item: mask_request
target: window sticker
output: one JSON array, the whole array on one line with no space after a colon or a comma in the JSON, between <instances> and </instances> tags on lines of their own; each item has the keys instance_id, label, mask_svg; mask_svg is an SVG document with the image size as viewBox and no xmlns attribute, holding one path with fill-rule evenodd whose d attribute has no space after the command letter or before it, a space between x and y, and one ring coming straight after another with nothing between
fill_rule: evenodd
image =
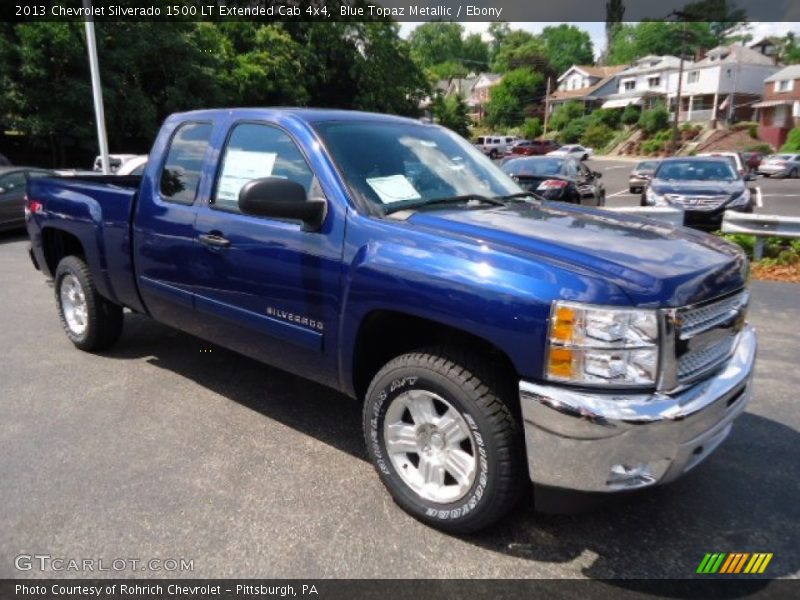
<instances>
[{"instance_id":1,"label":"window sticker","mask_svg":"<svg viewBox=\"0 0 800 600\"><path fill-rule=\"evenodd\" d=\"M226 153L217 193L217 200L238 201L238 196L241 189L245 184L252 180L271 176L277 156L277 153L229 149Z\"/></svg>"},{"instance_id":2,"label":"window sticker","mask_svg":"<svg viewBox=\"0 0 800 600\"><path fill-rule=\"evenodd\" d=\"M385 177L366 178L366 181L378 196L382 203L389 204L410 200L414 200L421 199L421 196L408 179L404 176L399 174Z\"/></svg>"}]
</instances>

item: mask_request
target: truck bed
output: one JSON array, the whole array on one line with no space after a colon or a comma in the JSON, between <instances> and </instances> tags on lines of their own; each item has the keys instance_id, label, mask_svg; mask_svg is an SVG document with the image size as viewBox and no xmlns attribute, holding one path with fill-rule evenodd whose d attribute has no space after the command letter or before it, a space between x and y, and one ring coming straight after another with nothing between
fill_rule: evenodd
<instances>
[{"instance_id":1,"label":"truck bed","mask_svg":"<svg viewBox=\"0 0 800 600\"><path fill-rule=\"evenodd\" d=\"M40 213L34 216L33 231L39 240L33 239L34 250L42 247L41 239L56 229L73 236L82 243L86 260L96 277L96 285L100 294L117 303L142 311L143 307L135 285L131 246L131 216L141 176L92 175L64 176L34 179L29 182L27 198L41 203ZM40 263L48 267L45 256L36 256Z\"/></svg>"}]
</instances>

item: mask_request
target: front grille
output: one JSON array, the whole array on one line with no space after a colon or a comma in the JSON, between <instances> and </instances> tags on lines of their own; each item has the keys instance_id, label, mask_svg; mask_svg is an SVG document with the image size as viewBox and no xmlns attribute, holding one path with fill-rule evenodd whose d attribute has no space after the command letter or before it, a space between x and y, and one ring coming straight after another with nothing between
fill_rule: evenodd
<instances>
[{"instance_id":1,"label":"front grille","mask_svg":"<svg viewBox=\"0 0 800 600\"><path fill-rule=\"evenodd\" d=\"M693 210L710 211L718 209L728 200L728 196L703 196L697 195L693 196L679 195L667 195L668 201L685 209Z\"/></svg>"},{"instance_id":2,"label":"front grille","mask_svg":"<svg viewBox=\"0 0 800 600\"><path fill-rule=\"evenodd\" d=\"M678 377L680 381L684 381L691 380L711 370L724 361L732 351L735 338L732 336L725 339L719 343L705 349L688 353L681 357L678 362Z\"/></svg>"},{"instance_id":3,"label":"front grille","mask_svg":"<svg viewBox=\"0 0 800 600\"><path fill-rule=\"evenodd\" d=\"M708 304L688 309L680 313L680 339L688 339L719 324L727 321L747 305L750 295L744 291L733 296Z\"/></svg>"},{"instance_id":4,"label":"front grille","mask_svg":"<svg viewBox=\"0 0 800 600\"><path fill-rule=\"evenodd\" d=\"M705 304L678 310L676 317L676 350L677 368L675 374L679 383L688 383L708 374L728 359L734 348L736 337L744 320L744 315L750 297L746 290L736 294Z\"/></svg>"}]
</instances>

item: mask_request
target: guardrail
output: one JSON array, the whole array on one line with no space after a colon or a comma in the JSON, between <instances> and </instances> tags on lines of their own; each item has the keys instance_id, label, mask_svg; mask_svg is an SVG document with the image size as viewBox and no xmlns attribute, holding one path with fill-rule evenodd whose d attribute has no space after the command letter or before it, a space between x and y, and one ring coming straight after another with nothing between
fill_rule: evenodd
<instances>
[{"instance_id":1,"label":"guardrail","mask_svg":"<svg viewBox=\"0 0 800 600\"><path fill-rule=\"evenodd\" d=\"M618 207L610 207L606 206L605 209L611 211L623 214L627 214L655 219L666 222L672 225L683 225L684 221L684 211L680 209L665 207L648 206Z\"/></svg>"},{"instance_id":2,"label":"guardrail","mask_svg":"<svg viewBox=\"0 0 800 600\"><path fill-rule=\"evenodd\" d=\"M754 249L754 260L760 260L763 256L765 238L775 236L789 238L800 238L800 218L775 215L753 214L726 211L723 218L722 231L726 233L746 234L756 236L756 243Z\"/></svg>"}]
</instances>

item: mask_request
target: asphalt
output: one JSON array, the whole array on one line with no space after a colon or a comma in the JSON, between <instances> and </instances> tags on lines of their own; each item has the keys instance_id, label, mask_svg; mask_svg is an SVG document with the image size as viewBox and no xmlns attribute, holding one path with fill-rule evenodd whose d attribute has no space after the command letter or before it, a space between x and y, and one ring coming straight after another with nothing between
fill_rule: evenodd
<instances>
[{"instance_id":1,"label":"asphalt","mask_svg":"<svg viewBox=\"0 0 800 600\"><path fill-rule=\"evenodd\" d=\"M22 236L0 235L0 329L4 343L0 371L0 577L49 577L55 573L15 570L14 558L23 553L69 558L183 558L193 561L193 572L56 573L69 577L108 576L452 578L588 578L691 577L706 552L762 551L775 553L766 575L797 578L800 568L800 411L798 407L800 336L800 288L789 284L754 282L751 319L761 334L755 397L729 438L707 461L675 484L626 497L588 513L566 516L538 514L527 501L496 527L475 536L453 537L419 524L393 504L364 456L358 403L331 391L134 315L127 315L123 337L115 348L99 356L74 350L59 327L51 285L30 266Z\"/></svg>"}]
</instances>

